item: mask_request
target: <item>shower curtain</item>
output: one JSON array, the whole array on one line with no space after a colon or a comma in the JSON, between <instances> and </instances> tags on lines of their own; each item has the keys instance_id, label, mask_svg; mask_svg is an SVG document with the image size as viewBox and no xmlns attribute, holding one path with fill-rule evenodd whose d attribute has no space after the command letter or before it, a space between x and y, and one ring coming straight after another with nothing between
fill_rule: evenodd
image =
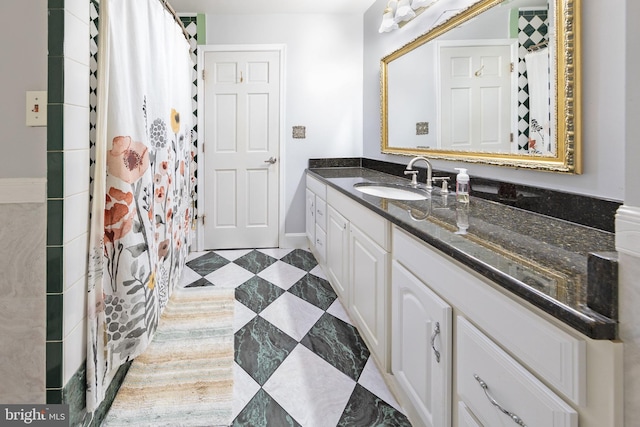
<instances>
[{"instance_id":1,"label":"shower curtain","mask_svg":"<svg viewBox=\"0 0 640 427\"><path fill-rule=\"evenodd\" d=\"M159 317L180 276L186 258L190 235L191 145L191 90L193 65L188 44L180 28L159 0L101 0L98 63L98 94L95 166L91 213L87 327L87 412L93 412L104 398L106 390L119 367L142 353L154 336Z\"/></svg>"}]
</instances>

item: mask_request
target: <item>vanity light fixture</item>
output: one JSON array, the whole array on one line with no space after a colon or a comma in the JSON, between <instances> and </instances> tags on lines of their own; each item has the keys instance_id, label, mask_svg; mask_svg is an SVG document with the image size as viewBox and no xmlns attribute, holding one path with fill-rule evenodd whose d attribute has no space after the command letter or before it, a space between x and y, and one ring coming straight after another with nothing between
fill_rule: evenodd
<instances>
[{"instance_id":1,"label":"vanity light fixture","mask_svg":"<svg viewBox=\"0 0 640 427\"><path fill-rule=\"evenodd\" d=\"M401 27L423 12L439 0L389 0L383 14L383 18L379 29L379 33L390 32Z\"/></svg>"}]
</instances>

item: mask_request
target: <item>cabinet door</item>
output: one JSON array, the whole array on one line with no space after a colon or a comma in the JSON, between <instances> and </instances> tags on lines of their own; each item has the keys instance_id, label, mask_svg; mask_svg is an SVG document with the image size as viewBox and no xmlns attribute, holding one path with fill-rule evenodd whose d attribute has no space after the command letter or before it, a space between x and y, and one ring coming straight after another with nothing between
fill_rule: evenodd
<instances>
[{"instance_id":1,"label":"cabinet door","mask_svg":"<svg viewBox=\"0 0 640 427\"><path fill-rule=\"evenodd\" d=\"M421 281L395 260L392 269L392 372L425 425L432 427L451 426L452 343L452 308Z\"/></svg>"},{"instance_id":2,"label":"cabinet door","mask_svg":"<svg viewBox=\"0 0 640 427\"><path fill-rule=\"evenodd\" d=\"M306 216L305 220L306 226L306 233L309 243L310 247L314 246L315 242L315 212L316 208L315 203L315 194L311 190L307 188L306 191Z\"/></svg>"},{"instance_id":3,"label":"cabinet door","mask_svg":"<svg viewBox=\"0 0 640 427\"><path fill-rule=\"evenodd\" d=\"M350 228L350 239L349 246L351 266L350 277L351 292L349 297L351 312L371 350L382 366L387 366L386 326L387 322L387 283L389 254L351 223Z\"/></svg>"},{"instance_id":4,"label":"cabinet door","mask_svg":"<svg viewBox=\"0 0 640 427\"><path fill-rule=\"evenodd\" d=\"M329 278L345 307L349 306L348 298L349 268L349 240L348 221L329 205L328 209L327 228L327 241L326 262Z\"/></svg>"}]
</instances>

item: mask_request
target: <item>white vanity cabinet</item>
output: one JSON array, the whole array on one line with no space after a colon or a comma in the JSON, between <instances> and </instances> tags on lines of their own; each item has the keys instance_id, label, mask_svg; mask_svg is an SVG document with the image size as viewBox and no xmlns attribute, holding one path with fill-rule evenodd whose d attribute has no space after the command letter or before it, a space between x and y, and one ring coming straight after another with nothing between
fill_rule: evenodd
<instances>
[{"instance_id":1,"label":"white vanity cabinet","mask_svg":"<svg viewBox=\"0 0 640 427\"><path fill-rule=\"evenodd\" d=\"M326 260L326 270L334 289L346 307L349 306L349 286L350 281L349 276L350 267L349 244L350 235L349 222L345 217L332 207L328 205L327 212L327 238L326 245L327 249Z\"/></svg>"},{"instance_id":2,"label":"white vanity cabinet","mask_svg":"<svg viewBox=\"0 0 640 427\"><path fill-rule=\"evenodd\" d=\"M354 323L383 371L388 371L389 355L388 334L389 322L390 228L390 222L329 186L327 190L328 217L327 224L327 255L325 267L328 273L329 279Z\"/></svg>"},{"instance_id":3,"label":"white vanity cabinet","mask_svg":"<svg viewBox=\"0 0 640 427\"><path fill-rule=\"evenodd\" d=\"M392 262L392 322L391 329L392 343L392 373L415 412L414 417L418 417L424 426L435 427L451 426L452 323L452 307L432 291L418 278L396 261Z\"/></svg>"},{"instance_id":4,"label":"white vanity cabinet","mask_svg":"<svg viewBox=\"0 0 640 427\"><path fill-rule=\"evenodd\" d=\"M326 255L326 185L313 177L306 175L306 216L305 220L306 228L306 234L309 241L310 248L319 261L324 262Z\"/></svg>"}]
</instances>

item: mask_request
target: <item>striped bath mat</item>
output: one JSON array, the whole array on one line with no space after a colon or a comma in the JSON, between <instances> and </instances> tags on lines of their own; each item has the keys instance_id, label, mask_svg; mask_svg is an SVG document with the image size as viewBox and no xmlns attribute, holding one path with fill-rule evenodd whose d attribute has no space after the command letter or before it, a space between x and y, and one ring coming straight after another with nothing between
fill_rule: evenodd
<instances>
[{"instance_id":1,"label":"striped bath mat","mask_svg":"<svg viewBox=\"0 0 640 427\"><path fill-rule=\"evenodd\" d=\"M226 426L231 424L233 393L233 365L234 349L233 320L234 290L211 287L196 288L176 288L161 317L155 337L143 354L135 359L102 425L107 426Z\"/></svg>"}]
</instances>

